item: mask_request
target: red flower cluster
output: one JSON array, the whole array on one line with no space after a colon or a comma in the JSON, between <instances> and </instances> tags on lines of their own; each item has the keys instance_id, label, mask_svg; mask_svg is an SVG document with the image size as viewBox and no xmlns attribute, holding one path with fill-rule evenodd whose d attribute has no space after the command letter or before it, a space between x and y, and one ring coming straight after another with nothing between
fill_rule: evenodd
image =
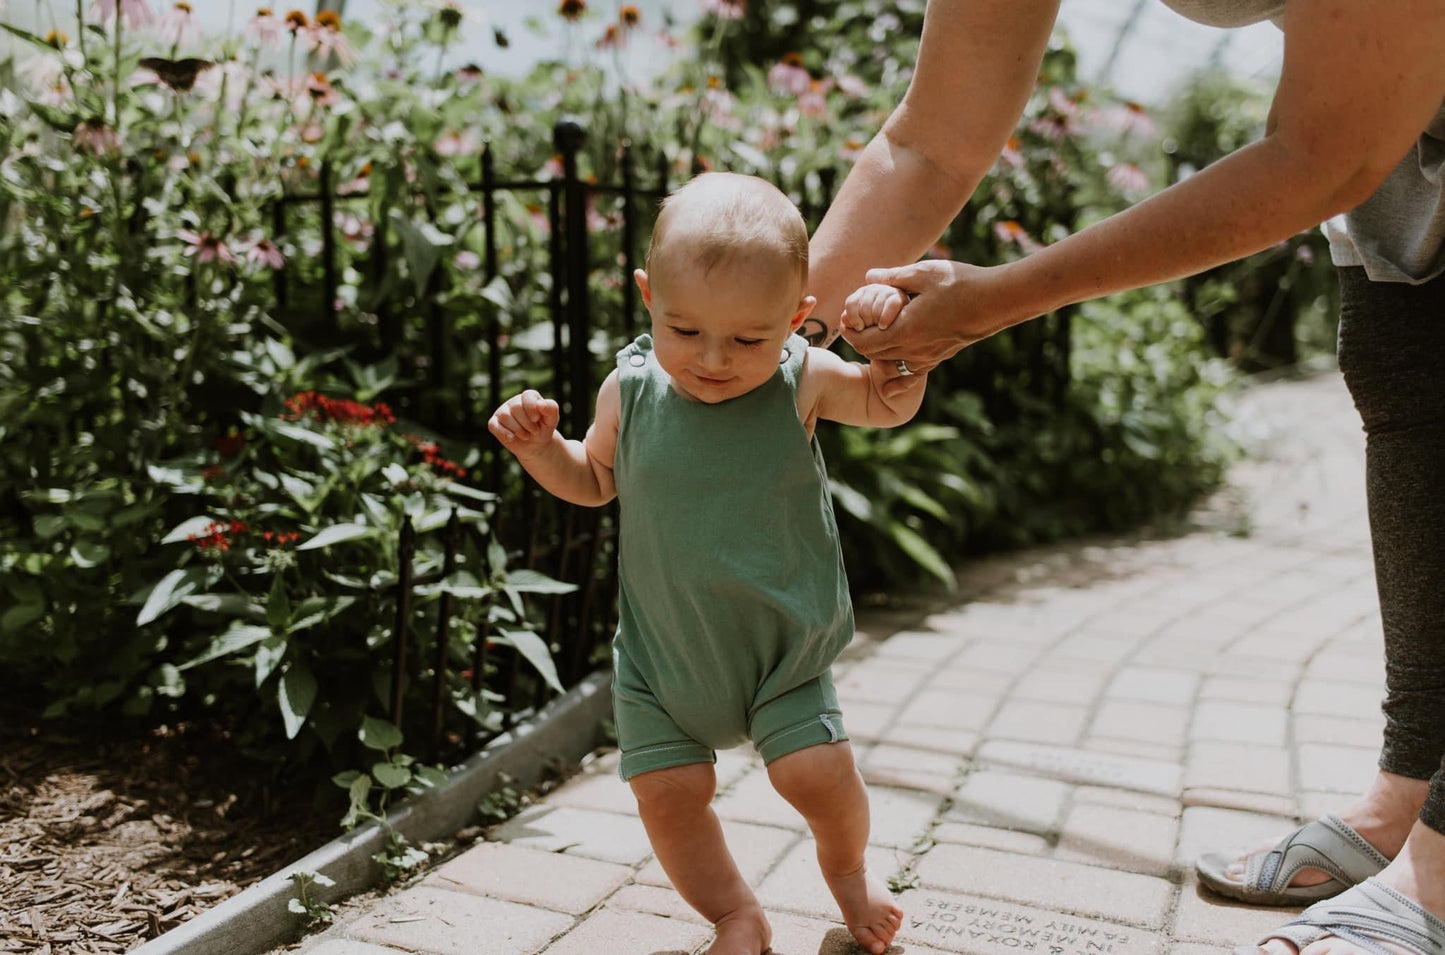
<instances>
[{"instance_id":1,"label":"red flower cluster","mask_svg":"<svg viewBox=\"0 0 1445 955\"><path fill-rule=\"evenodd\" d=\"M214 439L212 443L215 450L224 458L233 458L239 455L246 445L245 437L241 432L233 430L227 434Z\"/></svg>"},{"instance_id":2,"label":"red flower cluster","mask_svg":"<svg viewBox=\"0 0 1445 955\"><path fill-rule=\"evenodd\" d=\"M273 544L278 547L284 547L295 542L301 536L299 532L282 532L264 531L261 536L268 546Z\"/></svg>"},{"instance_id":3,"label":"red flower cluster","mask_svg":"<svg viewBox=\"0 0 1445 955\"><path fill-rule=\"evenodd\" d=\"M195 543L198 549L205 551L223 552L230 549L231 541L231 536L245 532L248 526L238 520L229 522L211 522L203 534L192 534L187 537L188 541Z\"/></svg>"},{"instance_id":4,"label":"red flower cluster","mask_svg":"<svg viewBox=\"0 0 1445 955\"><path fill-rule=\"evenodd\" d=\"M439 445L425 441L419 436L412 434L407 434L406 439L421 451L425 462L429 465L438 473L459 478L465 477L467 473L465 468L441 455Z\"/></svg>"},{"instance_id":5,"label":"red flower cluster","mask_svg":"<svg viewBox=\"0 0 1445 955\"><path fill-rule=\"evenodd\" d=\"M224 465L217 464L202 469L201 476L203 480L208 482L218 480L226 475L227 471Z\"/></svg>"},{"instance_id":6,"label":"red flower cluster","mask_svg":"<svg viewBox=\"0 0 1445 955\"><path fill-rule=\"evenodd\" d=\"M394 423L395 417L387 404L381 402L369 406L350 400L330 398L315 391L297 393L285 403L286 411L281 414L282 419L295 421L309 415L319 420L368 427L372 426L383 427Z\"/></svg>"}]
</instances>

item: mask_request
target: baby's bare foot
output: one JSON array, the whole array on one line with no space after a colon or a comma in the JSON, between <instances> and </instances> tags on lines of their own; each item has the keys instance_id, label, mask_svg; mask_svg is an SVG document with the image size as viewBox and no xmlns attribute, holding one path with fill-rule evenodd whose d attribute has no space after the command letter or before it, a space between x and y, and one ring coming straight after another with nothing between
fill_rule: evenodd
<instances>
[{"instance_id":1,"label":"baby's bare foot","mask_svg":"<svg viewBox=\"0 0 1445 955\"><path fill-rule=\"evenodd\" d=\"M732 912L720 919L715 925L716 937L713 943L706 951L706 955L762 955L769 950L771 938L771 928L762 910L756 907L746 907Z\"/></svg>"},{"instance_id":2,"label":"baby's bare foot","mask_svg":"<svg viewBox=\"0 0 1445 955\"><path fill-rule=\"evenodd\" d=\"M874 955L884 953L901 925L902 912L884 885L870 875L864 866L851 873L833 877L824 872L824 877L842 913L844 922L860 946Z\"/></svg>"}]
</instances>

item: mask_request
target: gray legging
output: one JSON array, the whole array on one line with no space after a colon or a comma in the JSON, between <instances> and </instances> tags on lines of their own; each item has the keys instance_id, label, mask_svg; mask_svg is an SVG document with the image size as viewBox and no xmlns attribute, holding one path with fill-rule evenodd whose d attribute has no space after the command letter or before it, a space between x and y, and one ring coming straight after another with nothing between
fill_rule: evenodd
<instances>
[{"instance_id":1,"label":"gray legging","mask_svg":"<svg viewBox=\"0 0 1445 955\"><path fill-rule=\"evenodd\" d=\"M1432 828L1445 834L1445 275L1421 285L1370 282L1362 268L1339 269L1342 301L1338 361L1367 434L1366 485L1374 563L1384 631L1387 693L1383 707L1386 723L1380 769L1407 777L1431 780L1430 794L1420 818Z\"/></svg>"}]
</instances>

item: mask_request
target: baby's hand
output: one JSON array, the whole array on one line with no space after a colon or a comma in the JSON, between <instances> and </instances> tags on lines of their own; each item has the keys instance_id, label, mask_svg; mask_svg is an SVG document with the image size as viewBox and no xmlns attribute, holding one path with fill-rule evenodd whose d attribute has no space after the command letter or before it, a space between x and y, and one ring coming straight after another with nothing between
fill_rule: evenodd
<instances>
[{"instance_id":1,"label":"baby's hand","mask_svg":"<svg viewBox=\"0 0 1445 955\"><path fill-rule=\"evenodd\" d=\"M558 402L545 399L535 390L527 390L509 400L493 414L488 423L489 431L500 440L504 446L519 458L529 457L547 448L558 425L560 412Z\"/></svg>"},{"instance_id":2,"label":"baby's hand","mask_svg":"<svg viewBox=\"0 0 1445 955\"><path fill-rule=\"evenodd\" d=\"M855 331L874 326L885 329L893 323L909 300L907 293L893 286L884 284L868 284L854 291L845 301L842 323Z\"/></svg>"}]
</instances>

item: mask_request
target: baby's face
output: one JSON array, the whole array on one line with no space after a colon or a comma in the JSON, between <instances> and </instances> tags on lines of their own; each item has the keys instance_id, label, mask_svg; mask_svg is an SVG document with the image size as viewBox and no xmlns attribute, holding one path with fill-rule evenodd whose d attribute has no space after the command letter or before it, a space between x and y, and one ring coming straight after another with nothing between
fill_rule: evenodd
<instances>
[{"instance_id":1,"label":"baby's face","mask_svg":"<svg viewBox=\"0 0 1445 955\"><path fill-rule=\"evenodd\" d=\"M717 403L741 396L767 382L779 367L785 341L811 311L813 299L803 298L797 273L764 277L735 264L721 263L706 275L702 270L654 263L655 284L644 272L637 275L651 314L654 353L675 386L684 395L706 403Z\"/></svg>"}]
</instances>

